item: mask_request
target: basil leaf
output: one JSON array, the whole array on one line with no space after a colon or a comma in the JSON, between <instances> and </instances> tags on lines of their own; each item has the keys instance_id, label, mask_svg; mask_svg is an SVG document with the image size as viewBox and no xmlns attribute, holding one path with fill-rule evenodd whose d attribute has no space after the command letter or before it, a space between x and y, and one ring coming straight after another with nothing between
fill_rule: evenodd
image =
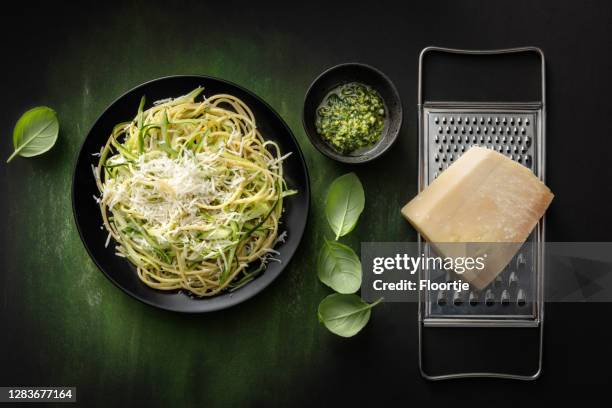
<instances>
[{"instance_id":1,"label":"basil leaf","mask_svg":"<svg viewBox=\"0 0 612 408\"><path fill-rule=\"evenodd\" d=\"M360 288L362 279L362 273L360 260L351 248L338 242L325 239L319 254L317 266L319 280L337 292L345 294L354 293Z\"/></svg>"},{"instance_id":2,"label":"basil leaf","mask_svg":"<svg viewBox=\"0 0 612 408\"><path fill-rule=\"evenodd\" d=\"M360 215L364 209L365 201L365 197L362 185L358 177L353 173L349 173L337 178L331 185L328 193L326 203L326 216L329 224L336 235L336 240L352 231L356 225Z\"/></svg>"},{"instance_id":3,"label":"basil leaf","mask_svg":"<svg viewBox=\"0 0 612 408\"><path fill-rule=\"evenodd\" d=\"M13 134L14 153L8 158L7 163L11 161L15 156L30 157L36 156L46 152L53 147L57 139L59 130L59 125L56 112L48 107L40 106L42 107L36 107L24 113L16 123Z\"/></svg>"},{"instance_id":4,"label":"basil leaf","mask_svg":"<svg viewBox=\"0 0 612 408\"><path fill-rule=\"evenodd\" d=\"M328 296L319 304L318 311L318 317L320 322L324 324L326 328L336 335L343 337L351 337L358 333L368 322L371 314L371 309L380 302L382 298L371 304L366 303L358 296L354 294L333 294Z\"/></svg>"}]
</instances>

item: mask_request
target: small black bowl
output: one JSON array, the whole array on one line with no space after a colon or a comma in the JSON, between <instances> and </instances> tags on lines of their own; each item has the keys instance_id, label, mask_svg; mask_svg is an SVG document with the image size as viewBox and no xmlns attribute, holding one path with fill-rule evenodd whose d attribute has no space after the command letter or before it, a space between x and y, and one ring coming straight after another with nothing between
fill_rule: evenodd
<instances>
[{"instance_id":1,"label":"small black bowl","mask_svg":"<svg viewBox=\"0 0 612 408\"><path fill-rule=\"evenodd\" d=\"M304 128L312 144L322 153L332 159L345 163L365 163L378 157L388 150L395 141L401 128L403 118L401 102L397 89L388 77L377 69L368 65L359 63L344 63L328 69L321 74L313 81L308 90L305 97L302 119ZM342 154L333 149L318 133L315 125L317 108L329 92L338 86L353 82L357 82L371 87L378 92L382 99L386 109L385 125L380 140L366 151L353 154Z\"/></svg>"}]
</instances>

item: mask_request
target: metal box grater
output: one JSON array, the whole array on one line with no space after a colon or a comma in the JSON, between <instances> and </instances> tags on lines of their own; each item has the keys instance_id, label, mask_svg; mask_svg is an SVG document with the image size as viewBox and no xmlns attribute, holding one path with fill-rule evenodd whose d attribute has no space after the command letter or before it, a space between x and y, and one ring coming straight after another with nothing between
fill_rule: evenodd
<instances>
[{"instance_id":1,"label":"metal box grater","mask_svg":"<svg viewBox=\"0 0 612 408\"><path fill-rule=\"evenodd\" d=\"M427 47L421 53L419 63L419 87L418 91L419 129L419 192L473 145L495 150L531 169L540 179L544 180L545 146L545 66L543 53L538 48L532 47L498 50L462 50L434 47ZM489 286L480 291L473 289L468 293L437 291L421 291L419 299L419 360L422 374L428 379L440 379L477 376L528 379L538 378L541 368L543 321L543 260L544 222L543 218L514 258ZM530 53L537 53L541 63L541 100L533 102L433 101L423 100L423 62L427 55L432 52L477 56ZM440 375L431 375L423 368L423 330L433 330L437 327L455 327L459 328L488 327L496 330L500 328L529 328L539 331L538 369L531 374L517 374L492 371L447 373ZM443 271L420 271L419 279L429 279L438 283L454 279Z\"/></svg>"}]
</instances>

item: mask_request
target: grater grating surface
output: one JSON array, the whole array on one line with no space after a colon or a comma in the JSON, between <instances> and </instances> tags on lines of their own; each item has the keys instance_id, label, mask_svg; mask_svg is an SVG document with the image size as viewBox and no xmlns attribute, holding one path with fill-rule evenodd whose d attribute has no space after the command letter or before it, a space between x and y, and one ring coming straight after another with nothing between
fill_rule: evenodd
<instances>
[{"instance_id":1,"label":"grater grating surface","mask_svg":"<svg viewBox=\"0 0 612 408\"><path fill-rule=\"evenodd\" d=\"M428 184L463 154L473 146L479 146L494 150L538 173L539 163L537 152L538 146L538 126L539 122L538 105L512 106L513 110L504 109L500 106L471 108L466 102L454 109L451 104L426 103L424 109L424 126L426 157L426 179ZM535 268L537 264L534 252L531 247L536 237L532 233L528 240L510 263L487 288L480 291L471 288L469 293L430 290L426 293L427 303L426 318L444 318L465 317L469 318L532 319L536 317L535 298L537 285ZM457 278L444 271L427 271L425 278L437 282L451 281Z\"/></svg>"}]
</instances>

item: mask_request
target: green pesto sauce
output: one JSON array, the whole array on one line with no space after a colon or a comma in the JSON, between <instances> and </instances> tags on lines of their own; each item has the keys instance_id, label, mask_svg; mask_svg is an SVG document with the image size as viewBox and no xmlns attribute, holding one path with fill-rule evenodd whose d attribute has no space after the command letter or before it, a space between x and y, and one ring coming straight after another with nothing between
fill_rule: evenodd
<instances>
[{"instance_id":1,"label":"green pesto sauce","mask_svg":"<svg viewBox=\"0 0 612 408\"><path fill-rule=\"evenodd\" d=\"M333 149L342 154L347 154L374 145L381 137L384 125L385 113L385 108L381 97L375 90L364 84L354 82L339 86L327 94L317 109L315 125L318 133Z\"/></svg>"}]
</instances>

